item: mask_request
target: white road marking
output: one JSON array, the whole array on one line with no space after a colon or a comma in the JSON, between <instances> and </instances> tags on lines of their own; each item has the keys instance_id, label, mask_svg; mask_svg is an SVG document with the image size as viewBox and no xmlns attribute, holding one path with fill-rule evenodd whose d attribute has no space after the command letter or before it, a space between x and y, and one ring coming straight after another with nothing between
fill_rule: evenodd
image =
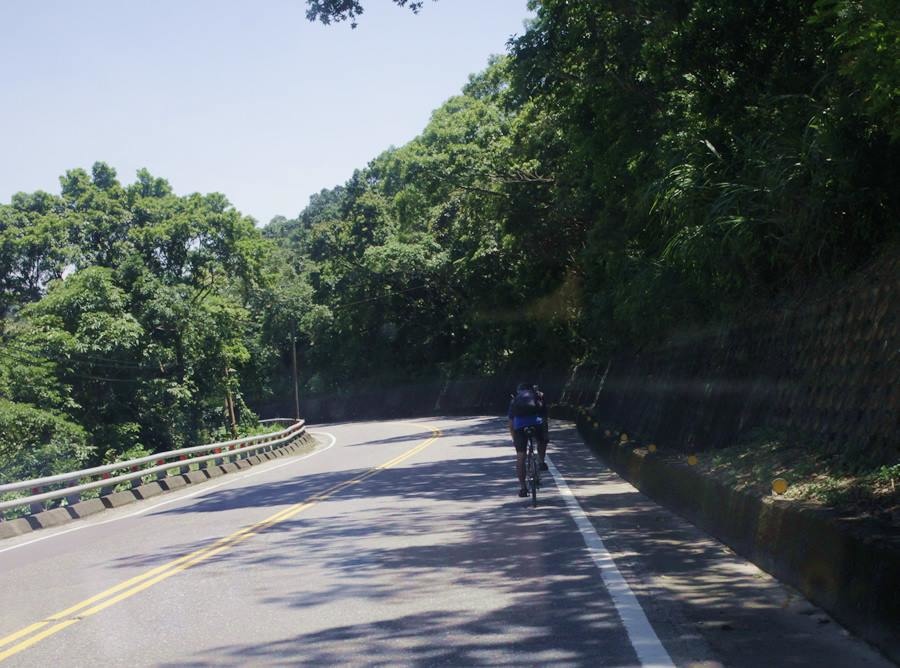
<instances>
[{"instance_id":1,"label":"white road marking","mask_svg":"<svg viewBox=\"0 0 900 668\"><path fill-rule=\"evenodd\" d=\"M658 638L638 601L618 569L611 555L557 468L547 456L546 462L560 492L584 540L590 556L600 571L604 583L611 597L633 647L642 666L649 668L675 667L672 660Z\"/></svg>"},{"instance_id":2,"label":"white road marking","mask_svg":"<svg viewBox=\"0 0 900 668\"><path fill-rule=\"evenodd\" d=\"M226 474L226 480L213 485L201 485L200 489L148 506L142 508L138 511L102 521L88 524L82 524L0 549L1 553L21 548L39 542L84 529L100 526L125 519L141 515L157 508L205 493L226 485L297 463L326 451L336 444L337 438L329 432L315 431L310 431L309 434L321 434L330 438L331 442L325 447L308 454L277 465L262 468L256 467L252 470L241 475L231 474Z\"/></svg>"}]
</instances>

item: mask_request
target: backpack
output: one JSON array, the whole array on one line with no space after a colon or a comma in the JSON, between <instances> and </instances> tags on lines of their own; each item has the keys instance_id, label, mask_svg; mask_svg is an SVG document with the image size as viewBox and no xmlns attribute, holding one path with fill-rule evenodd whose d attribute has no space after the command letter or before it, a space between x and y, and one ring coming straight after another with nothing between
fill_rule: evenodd
<instances>
[{"instance_id":1,"label":"backpack","mask_svg":"<svg viewBox=\"0 0 900 668\"><path fill-rule=\"evenodd\" d=\"M517 393L513 399L512 404L511 412L514 417L518 417L539 415L541 411L538 399L534 391L530 390L522 390Z\"/></svg>"}]
</instances>

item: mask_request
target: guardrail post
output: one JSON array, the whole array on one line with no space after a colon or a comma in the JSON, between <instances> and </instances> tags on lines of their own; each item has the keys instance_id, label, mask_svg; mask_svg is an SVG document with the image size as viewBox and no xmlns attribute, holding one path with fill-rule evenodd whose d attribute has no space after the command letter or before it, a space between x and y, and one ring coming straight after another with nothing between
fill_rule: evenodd
<instances>
[{"instance_id":1,"label":"guardrail post","mask_svg":"<svg viewBox=\"0 0 900 668\"><path fill-rule=\"evenodd\" d=\"M29 504L30 506L30 510L31 514L35 514L43 511L43 502L33 502ZM42 487L35 487L30 490L32 495L40 494Z\"/></svg>"},{"instance_id":2,"label":"guardrail post","mask_svg":"<svg viewBox=\"0 0 900 668\"><path fill-rule=\"evenodd\" d=\"M143 484L142 476L131 480L130 489L134 489L138 487ZM136 465L131 467L131 472L137 472L140 467Z\"/></svg>"},{"instance_id":3,"label":"guardrail post","mask_svg":"<svg viewBox=\"0 0 900 668\"><path fill-rule=\"evenodd\" d=\"M156 481L160 481L167 477L167 470L161 470L156 473ZM165 464L165 459L159 459L156 463L157 466L161 466Z\"/></svg>"},{"instance_id":4,"label":"guardrail post","mask_svg":"<svg viewBox=\"0 0 900 668\"><path fill-rule=\"evenodd\" d=\"M188 464L185 464L180 467L180 473L181 475L185 475L189 472L190 468ZM185 461L188 459L186 455L181 455L180 458L181 461Z\"/></svg>"},{"instance_id":5,"label":"guardrail post","mask_svg":"<svg viewBox=\"0 0 900 668\"><path fill-rule=\"evenodd\" d=\"M76 492L63 497L66 506L73 506L81 501L81 492ZM79 484L81 482L79 478L72 478L61 482L61 487L65 488L71 486ZM60 504L63 503L61 499Z\"/></svg>"},{"instance_id":6,"label":"guardrail post","mask_svg":"<svg viewBox=\"0 0 900 668\"><path fill-rule=\"evenodd\" d=\"M113 488L110 486L104 486L100 488L99 494L101 497L110 495ZM102 474L102 479L106 480L110 478L110 474L108 472Z\"/></svg>"}]
</instances>

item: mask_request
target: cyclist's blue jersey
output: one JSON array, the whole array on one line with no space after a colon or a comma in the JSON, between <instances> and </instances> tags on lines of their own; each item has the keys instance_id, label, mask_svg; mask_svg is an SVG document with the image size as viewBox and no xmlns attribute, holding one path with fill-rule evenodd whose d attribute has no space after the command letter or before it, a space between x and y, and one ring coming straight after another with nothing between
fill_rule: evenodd
<instances>
[{"instance_id":1,"label":"cyclist's blue jersey","mask_svg":"<svg viewBox=\"0 0 900 668\"><path fill-rule=\"evenodd\" d=\"M516 430L531 426L538 426L543 424L543 418L539 415L531 415L527 416L509 416L513 422L513 428Z\"/></svg>"}]
</instances>

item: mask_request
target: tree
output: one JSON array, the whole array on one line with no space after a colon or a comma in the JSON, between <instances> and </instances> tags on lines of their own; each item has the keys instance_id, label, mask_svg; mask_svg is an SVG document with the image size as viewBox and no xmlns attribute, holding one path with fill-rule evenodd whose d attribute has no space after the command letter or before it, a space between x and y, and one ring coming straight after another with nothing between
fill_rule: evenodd
<instances>
[{"instance_id":1,"label":"tree","mask_svg":"<svg viewBox=\"0 0 900 668\"><path fill-rule=\"evenodd\" d=\"M0 483L4 483L52 475L78 469L87 461L91 452L84 430L57 412L45 410L29 404L10 402L0 396Z\"/></svg>"},{"instance_id":2,"label":"tree","mask_svg":"<svg viewBox=\"0 0 900 668\"><path fill-rule=\"evenodd\" d=\"M41 406L80 426L95 458L109 459L204 441L238 416L249 424L256 418L242 401L242 378L262 386L259 370L267 368L272 350L259 345L260 329L247 309L252 295L267 289L272 279L263 269L275 247L261 237L251 220L233 209L225 197L220 194L176 196L167 182L140 169L136 183L123 187L110 167L98 161L90 171L71 169L61 180L62 198L41 193L16 195L9 206L0 207L0 304L3 308L3 353L0 357L0 396L17 404Z\"/></svg>"},{"instance_id":3,"label":"tree","mask_svg":"<svg viewBox=\"0 0 900 668\"><path fill-rule=\"evenodd\" d=\"M311 21L318 21L327 25L334 22L350 21L351 27L356 28L358 18L364 11L361 2L357 0L307 0L307 19ZM416 14L424 4L424 0L393 0L394 3L401 7L406 6Z\"/></svg>"},{"instance_id":4,"label":"tree","mask_svg":"<svg viewBox=\"0 0 900 668\"><path fill-rule=\"evenodd\" d=\"M63 216L63 206L60 199L42 191L31 194L19 193L13 196L11 205L0 205L0 320L10 308L20 306L39 299L49 282L61 277L70 260L71 250L68 239L68 227Z\"/></svg>"}]
</instances>

